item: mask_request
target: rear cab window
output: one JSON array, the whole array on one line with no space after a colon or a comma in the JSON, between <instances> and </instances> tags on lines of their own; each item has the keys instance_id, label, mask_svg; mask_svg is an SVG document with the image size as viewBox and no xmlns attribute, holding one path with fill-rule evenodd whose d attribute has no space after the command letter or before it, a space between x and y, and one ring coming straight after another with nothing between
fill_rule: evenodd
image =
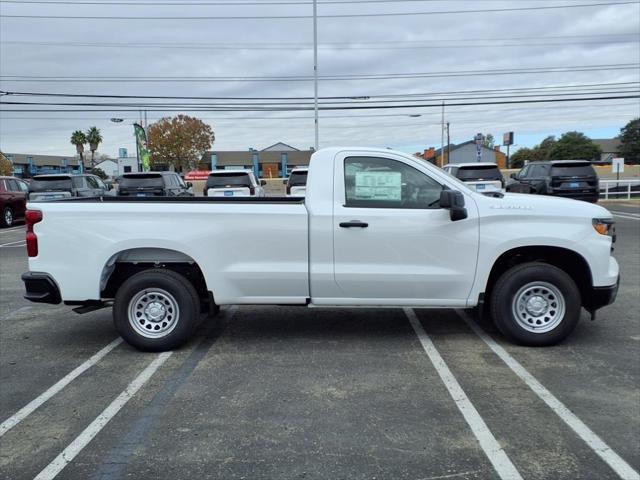
<instances>
[{"instance_id":1,"label":"rear cab window","mask_svg":"<svg viewBox=\"0 0 640 480\"><path fill-rule=\"evenodd\" d=\"M119 188L157 188L163 188L164 184L162 176L159 174L124 174L119 181Z\"/></svg>"},{"instance_id":2,"label":"rear cab window","mask_svg":"<svg viewBox=\"0 0 640 480\"><path fill-rule=\"evenodd\" d=\"M295 186L306 186L308 173L307 171L298 171L296 172L292 172L289 178L288 185L292 187Z\"/></svg>"},{"instance_id":3,"label":"rear cab window","mask_svg":"<svg viewBox=\"0 0 640 480\"><path fill-rule=\"evenodd\" d=\"M207 179L206 188L218 188L241 187L251 187L253 184L250 175L246 172L226 172L222 173L211 173Z\"/></svg>"},{"instance_id":4,"label":"rear cab window","mask_svg":"<svg viewBox=\"0 0 640 480\"><path fill-rule=\"evenodd\" d=\"M479 165L477 166L462 166L458 168L455 176L459 179L464 181L475 180L502 180L502 176L496 165Z\"/></svg>"},{"instance_id":5,"label":"rear cab window","mask_svg":"<svg viewBox=\"0 0 640 480\"><path fill-rule=\"evenodd\" d=\"M592 165L588 162L574 162L576 163L557 164L553 164L551 168L551 177L562 177L585 176L594 177L597 175Z\"/></svg>"},{"instance_id":6,"label":"rear cab window","mask_svg":"<svg viewBox=\"0 0 640 480\"><path fill-rule=\"evenodd\" d=\"M71 178L67 176L52 176L48 177L34 177L29 186L29 192L37 192L59 190L64 190L69 191L73 189Z\"/></svg>"}]
</instances>

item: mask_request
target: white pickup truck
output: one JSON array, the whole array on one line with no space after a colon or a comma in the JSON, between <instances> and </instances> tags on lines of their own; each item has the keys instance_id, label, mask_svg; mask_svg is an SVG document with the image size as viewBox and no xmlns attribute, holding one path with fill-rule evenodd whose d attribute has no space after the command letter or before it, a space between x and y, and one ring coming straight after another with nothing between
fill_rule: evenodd
<instances>
[{"instance_id":1,"label":"white pickup truck","mask_svg":"<svg viewBox=\"0 0 640 480\"><path fill-rule=\"evenodd\" d=\"M612 215L602 207L574 200L519 194L488 197L469 189L465 184L420 159L390 150L362 148L327 148L312 154L305 198L250 198L172 197L73 199L28 204L26 237L30 271L23 275L27 299L37 302L75 304L79 313L112 305L115 327L126 341L142 350L171 350L188 340L203 313L215 313L220 305L239 304L461 308L478 307L491 315L500 331L518 344L549 345L564 339L578 323L582 306L592 313L615 300L619 278L618 264L611 254L614 237Z\"/></svg>"}]
</instances>

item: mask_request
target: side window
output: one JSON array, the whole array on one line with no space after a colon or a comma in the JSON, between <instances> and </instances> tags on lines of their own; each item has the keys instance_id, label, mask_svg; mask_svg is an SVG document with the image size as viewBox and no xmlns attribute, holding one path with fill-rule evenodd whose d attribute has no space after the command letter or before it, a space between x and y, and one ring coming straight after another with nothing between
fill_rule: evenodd
<instances>
[{"instance_id":1,"label":"side window","mask_svg":"<svg viewBox=\"0 0 640 480\"><path fill-rule=\"evenodd\" d=\"M7 179L5 180L7 187L7 189L10 191L15 192L19 192L20 190L18 186L16 181L13 179Z\"/></svg>"},{"instance_id":2,"label":"side window","mask_svg":"<svg viewBox=\"0 0 640 480\"><path fill-rule=\"evenodd\" d=\"M17 181L18 187L19 188L21 192L26 193L28 192L28 185L25 183L21 181Z\"/></svg>"},{"instance_id":3,"label":"side window","mask_svg":"<svg viewBox=\"0 0 640 480\"><path fill-rule=\"evenodd\" d=\"M107 188L104 182L98 177L96 177L94 178L98 186L98 188L105 190L107 190Z\"/></svg>"},{"instance_id":4,"label":"side window","mask_svg":"<svg viewBox=\"0 0 640 480\"><path fill-rule=\"evenodd\" d=\"M86 179L89 188L94 189L98 189L100 188L97 182L95 177L89 176L87 176Z\"/></svg>"},{"instance_id":5,"label":"side window","mask_svg":"<svg viewBox=\"0 0 640 480\"><path fill-rule=\"evenodd\" d=\"M524 178L528 177L529 173L531 169L531 166L525 166L521 171L519 175L520 178Z\"/></svg>"},{"instance_id":6,"label":"side window","mask_svg":"<svg viewBox=\"0 0 640 480\"><path fill-rule=\"evenodd\" d=\"M395 208L416 209L439 208L440 195L443 189L442 185L416 169L402 162L385 158L367 157L350 157L345 159L345 207L376 208Z\"/></svg>"},{"instance_id":7,"label":"side window","mask_svg":"<svg viewBox=\"0 0 640 480\"><path fill-rule=\"evenodd\" d=\"M186 190L187 186L183 178L179 176L177 176L178 185Z\"/></svg>"},{"instance_id":8,"label":"side window","mask_svg":"<svg viewBox=\"0 0 640 480\"><path fill-rule=\"evenodd\" d=\"M85 185L84 184L83 177L78 176L76 177L72 177L72 182L73 188L84 188Z\"/></svg>"},{"instance_id":9,"label":"side window","mask_svg":"<svg viewBox=\"0 0 640 480\"><path fill-rule=\"evenodd\" d=\"M546 170L544 165L535 165L531 167L531 170L529 176L532 178L541 178L545 176L545 172Z\"/></svg>"}]
</instances>

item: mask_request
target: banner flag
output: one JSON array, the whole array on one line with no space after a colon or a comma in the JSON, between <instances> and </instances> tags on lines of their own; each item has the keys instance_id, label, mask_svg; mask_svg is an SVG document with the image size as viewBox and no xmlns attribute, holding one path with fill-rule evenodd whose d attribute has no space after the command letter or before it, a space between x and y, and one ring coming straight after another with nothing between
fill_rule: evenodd
<instances>
[{"instance_id":1,"label":"banner flag","mask_svg":"<svg viewBox=\"0 0 640 480\"><path fill-rule=\"evenodd\" d=\"M150 169L149 150L148 152L146 134L144 128L140 125L134 122L134 131L136 139L137 153L138 157L138 161L142 163L142 171L149 171Z\"/></svg>"}]
</instances>

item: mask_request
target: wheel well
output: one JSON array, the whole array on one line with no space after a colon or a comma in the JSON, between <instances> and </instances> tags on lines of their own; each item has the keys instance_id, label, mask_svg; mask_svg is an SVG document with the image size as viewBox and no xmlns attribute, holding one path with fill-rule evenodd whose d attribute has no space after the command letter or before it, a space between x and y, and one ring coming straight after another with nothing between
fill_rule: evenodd
<instances>
[{"instance_id":1,"label":"wheel well","mask_svg":"<svg viewBox=\"0 0 640 480\"><path fill-rule=\"evenodd\" d=\"M202 270L192 258L178 251L158 248L139 248L121 251L110 258L103 268L100 286L101 298L114 298L120 286L133 275L146 270L157 268L161 268L173 271L183 276L192 283L202 301L210 301L210 296Z\"/></svg>"},{"instance_id":2,"label":"wheel well","mask_svg":"<svg viewBox=\"0 0 640 480\"><path fill-rule=\"evenodd\" d=\"M496 261L492 267L484 294L485 302L491 298L491 291L495 283L502 274L512 267L519 264L536 261L545 263L556 266L567 273L573 280L576 284L580 292L582 298L585 299L592 285L592 278L590 269L585 259L575 251L559 247L541 246L529 246L512 249L502 254Z\"/></svg>"}]
</instances>

